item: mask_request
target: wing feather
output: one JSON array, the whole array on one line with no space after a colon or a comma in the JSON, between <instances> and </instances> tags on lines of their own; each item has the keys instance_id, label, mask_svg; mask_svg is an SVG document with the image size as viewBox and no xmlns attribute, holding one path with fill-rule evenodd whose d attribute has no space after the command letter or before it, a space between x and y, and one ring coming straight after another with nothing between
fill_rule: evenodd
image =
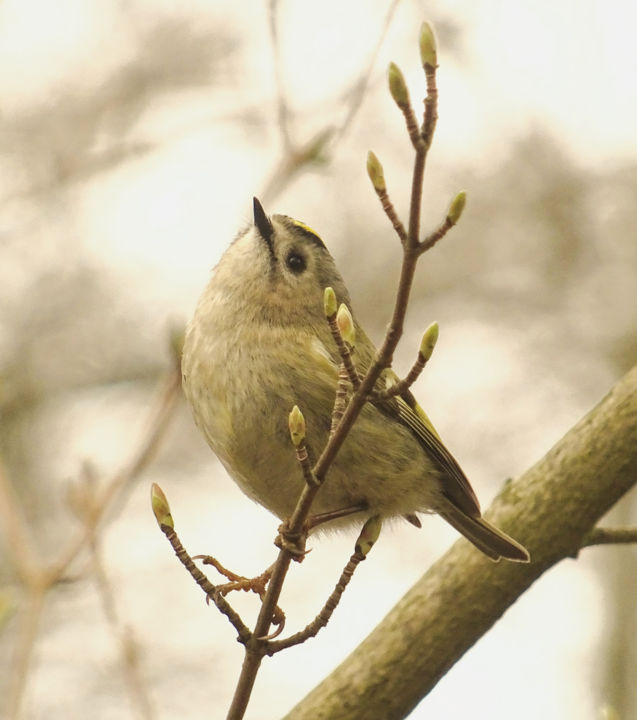
<instances>
[{"instance_id":1,"label":"wing feather","mask_svg":"<svg viewBox=\"0 0 637 720\"><path fill-rule=\"evenodd\" d=\"M401 395L386 401L382 401L375 403L382 410L393 416L411 430L431 460L441 472L444 493L460 510L473 517L479 517L481 513L478 500L468 480L457 462L442 442L429 419L410 392L406 391Z\"/></svg>"}]
</instances>

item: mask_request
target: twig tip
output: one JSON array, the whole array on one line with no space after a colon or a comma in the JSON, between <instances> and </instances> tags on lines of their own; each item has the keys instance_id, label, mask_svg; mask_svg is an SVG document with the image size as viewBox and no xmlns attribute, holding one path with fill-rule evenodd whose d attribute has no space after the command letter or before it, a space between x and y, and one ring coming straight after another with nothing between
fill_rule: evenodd
<instances>
[{"instance_id":1,"label":"twig tip","mask_svg":"<svg viewBox=\"0 0 637 720\"><path fill-rule=\"evenodd\" d=\"M154 516L160 527L165 526L174 529L174 523L167 498L160 486L156 483L152 483L151 488L151 504Z\"/></svg>"},{"instance_id":2,"label":"twig tip","mask_svg":"<svg viewBox=\"0 0 637 720\"><path fill-rule=\"evenodd\" d=\"M346 305L342 303L339 308L337 313L336 320L337 326L343 340L349 345L350 349L355 347L356 341L356 333L353 318L350 311Z\"/></svg>"},{"instance_id":3,"label":"twig tip","mask_svg":"<svg viewBox=\"0 0 637 720\"><path fill-rule=\"evenodd\" d=\"M466 203L466 191L460 191L451 202L447 215L447 218L451 225L457 224L464 210Z\"/></svg>"},{"instance_id":4,"label":"twig tip","mask_svg":"<svg viewBox=\"0 0 637 720\"><path fill-rule=\"evenodd\" d=\"M395 63L391 62L388 68L388 79L389 89L393 99L401 109L408 107L410 102L409 93L403 73Z\"/></svg>"},{"instance_id":5,"label":"twig tip","mask_svg":"<svg viewBox=\"0 0 637 720\"><path fill-rule=\"evenodd\" d=\"M356 552L366 557L367 555L379 537L382 526L382 521L379 515L376 515L369 518L365 523L356 542L355 548Z\"/></svg>"},{"instance_id":6,"label":"twig tip","mask_svg":"<svg viewBox=\"0 0 637 720\"><path fill-rule=\"evenodd\" d=\"M332 287L326 287L324 291L324 311L325 315L328 319L333 318L336 314L338 309L336 296L334 291Z\"/></svg>"},{"instance_id":7,"label":"twig tip","mask_svg":"<svg viewBox=\"0 0 637 720\"><path fill-rule=\"evenodd\" d=\"M306 434L306 426L304 417L298 406L295 405L289 415L288 424L291 440L295 447L299 447L301 443L305 440Z\"/></svg>"},{"instance_id":8,"label":"twig tip","mask_svg":"<svg viewBox=\"0 0 637 720\"><path fill-rule=\"evenodd\" d=\"M370 150L367 156L367 172L374 188L378 192L386 191L386 184L384 176L384 171L382 165L374 152Z\"/></svg>"},{"instance_id":9,"label":"twig tip","mask_svg":"<svg viewBox=\"0 0 637 720\"><path fill-rule=\"evenodd\" d=\"M420 29L419 43L420 55L423 67L435 68L437 65L437 53L435 36L431 25L427 22L423 22Z\"/></svg>"}]
</instances>

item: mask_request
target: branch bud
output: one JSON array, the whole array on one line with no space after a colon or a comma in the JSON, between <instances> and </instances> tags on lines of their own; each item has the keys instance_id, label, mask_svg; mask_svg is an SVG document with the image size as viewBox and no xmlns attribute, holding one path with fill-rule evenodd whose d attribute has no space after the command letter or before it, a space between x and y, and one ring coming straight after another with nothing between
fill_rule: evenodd
<instances>
[{"instance_id":1,"label":"branch bud","mask_svg":"<svg viewBox=\"0 0 637 720\"><path fill-rule=\"evenodd\" d=\"M352 316L348 308L345 304L340 304L336 318L336 323L342 338L351 348L355 347L356 339L356 335L354 323Z\"/></svg>"},{"instance_id":2,"label":"branch bud","mask_svg":"<svg viewBox=\"0 0 637 720\"><path fill-rule=\"evenodd\" d=\"M425 362L429 360L432 354L439 336L439 327L437 322L433 322L427 328L423 335L419 351Z\"/></svg>"},{"instance_id":3,"label":"branch bud","mask_svg":"<svg viewBox=\"0 0 637 720\"><path fill-rule=\"evenodd\" d=\"M382 165L375 154L370 150L367 157L367 172L370 179L375 190L381 192L386 190L386 186L383 169Z\"/></svg>"},{"instance_id":4,"label":"branch bud","mask_svg":"<svg viewBox=\"0 0 637 720\"><path fill-rule=\"evenodd\" d=\"M460 191L451 202L447 215L447 218L451 225L455 225L460 219L466 203L466 191Z\"/></svg>"},{"instance_id":5,"label":"branch bud","mask_svg":"<svg viewBox=\"0 0 637 720\"><path fill-rule=\"evenodd\" d=\"M167 526L174 529L174 522L170 510L169 504L164 493L158 484L154 483L151 486L151 504L154 515L160 527Z\"/></svg>"},{"instance_id":6,"label":"branch bud","mask_svg":"<svg viewBox=\"0 0 637 720\"><path fill-rule=\"evenodd\" d=\"M397 105L401 108L408 106L410 101L408 89L402 72L395 63L391 62L388 69L388 79L390 92Z\"/></svg>"},{"instance_id":7,"label":"branch bud","mask_svg":"<svg viewBox=\"0 0 637 720\"><path fill-rule=\"evenodd\" d=\"M291 440L295 447L298 447L305 440L306 432L306 428L304 416L297 405L295 405L289 415L288 424Z\"/></svg>"},{"instance_id":8,"label":"branch bud","mask_svg":"<svg viewBox=\"0 0 637 720\"><path fill-rule=\"evenodd\" d=\"M366 557L377 540L381 531L382 521L379 515L376 515L369 518L365 523L356 542L355 551Z\"/></svg>"},{"instance_id":9,"label":"branch bud","mask_svg":"<svg viewBox=\"0 0 637 720\"><path fill-rule=\"evenodd\" d=\"M336 296L334 291L332 287L326 287L324 291L324 309L325 315L328 319L333 318L336 314L338 309Z\"/></svg>"},{"instance_id":10,"label":"branch bud","mask_svg":"<svg viewBox=\"0 0 637 720\"><path fill-rule=\"evenodd\" d=\"M430 24L426 22L424 22L421 27L419 39L419 45L421 60L424 67L429 66L433 68L437 67L437 55L435 35Z\"/></svg>"}]
</instances>

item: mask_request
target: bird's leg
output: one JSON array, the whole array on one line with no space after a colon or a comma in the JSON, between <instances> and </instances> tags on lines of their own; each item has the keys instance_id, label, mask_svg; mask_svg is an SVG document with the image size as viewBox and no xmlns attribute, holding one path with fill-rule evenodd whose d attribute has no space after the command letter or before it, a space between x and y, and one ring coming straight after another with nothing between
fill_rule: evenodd
<instances>
[{"instance_id":1,"label":"bird's leg","mask_svg":"<svg viewBox=\"0 0 637 720\"><path fill-rule=\"evenodd\" d=\"M278 528L279 534L275 540L275 545L281 549L287 550L293 557L296 561L301 562L309 551L305 549L306 540L310 531L319 525L360 512L367 510L368 506L366 502L361 502L359 504L313 515L309 517L303 530L297 533L291 533L286 522L282 523Z\"/></svg>"},{"instance_id":2,"label":"bird's leg","mask_svg":"<svg viewBox=\"0 0 637 720\"><path fill-rule=\"evenodd\" d=\"M346 507L310 516L307 523L307 527L308 531L316 527L321 524L367 510L369 505L365 502L363 502L356 505Z\"/></svg>"},{"instance_id":3,"label":"bird's leg","mask_svg":"<svg viewBox=\"0 0 637 720\"><path fill-rule=\"evenodd\" d=\"M278 534L274 541L275 546L285 550L291 554L294 560L301 563L308 551L305 549L305 545L308 533L306 529L299 532L292 533L289 528L288 521L284 521L278 528Z\"/></svg>"}]
</instances>

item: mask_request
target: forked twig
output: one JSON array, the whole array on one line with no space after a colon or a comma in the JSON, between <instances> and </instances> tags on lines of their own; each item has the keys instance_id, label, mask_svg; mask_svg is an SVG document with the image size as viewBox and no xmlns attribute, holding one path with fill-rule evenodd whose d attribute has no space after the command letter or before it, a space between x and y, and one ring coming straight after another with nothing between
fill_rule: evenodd
<instances>
[{"instance_id":1,"label":"forked twig","mask_svg":"<svg viewBox=\"0 0 637 720\"><path fill-rule=\"evenodd\" d=\"M355 571L359 564L366 559L367 554L378 538L381 527L381 521L378 516L374 516L365 523L357 541L355 550L344 569L334 589L315 619L302 630L285 639L269 643L266 650L266 655L272 655L287 648L304 642L308 639L316 636L321 629L327 625Z\"/></svg>"},{"instance_id":2,"label":"forked twig","mask_svg":"<svg viewBox=\"0 0 637 720\"><path fill-rule=\"evenodd\" d=\"M238 640L245 644L251 639L250 629L244 624L239 615L230 605L220 591L195 564L193 560L183 546L174 528L174 524L169 505L165 495L159 486L153 482L151 489L151 503L154 515L160 528L170 543L177 557L198 585L214 603L219 610L226 616L237 632Z\"/></svg>"},{"instance_id":3,"label":"forked twig","mask_svg":"<svg viewBox=\"0 0 637 720\"><path fill-rule=\"evenodd\" d=\"M47 594L66 577L71 565L81 553L89 549L105 520L152 459L174 414L180 394L181 380L178 344L173 340L174 365L167 375L161 379L149 418L147 431L137 446L130 460L97 491L90 497L82 515L82 524L51 563L41 559L17 500L1 467L0 468L0 527L6 536L14 566L23 586L26 597L12 663L7 694L7 709L10 717L18 717L34 647Z\"/></svg>"},{"instance_id":4,"label":"forked twig","mask_svg":"<svg viewBox=\"0 0 637 720\"><path fill-rule=\"evenodd\" d=\"M269 633L272 624L279 624L277 604L291 561L303 559L312 503L330 467L363 407L372 398L389 398L408 389L424 368L437 336L437 325L432 325L425 334L416 362L404 380L398 381L390 389L378 390L376 385L382 373L391 366L394 352L402 334L408 301L418 259L456 223L464 205L464 193L454 200L442 225L421 242L419 238L424 168L437 118L437 103L435 45L430 26L424 24L421 30L420 47L427 84L427 95L422 126L418 126L402 74L392 62L389 72L390 92L403 114L410 139L415 151L408 230L400 220L387 192L382 166L373 153L368 155L368 172L383 209L400 239L403 251L403 261L390 325L380 349L364 376L359 376L352 357L356 342L354 321L344 304L338 310L333 290L327 287L325 294L325 314L341 359L337 392L329 438L313 468L306 445L304 417L298 407L293 408L289 417L290 435L305 482L293 513L281 527L276 543L280 549L277 559L273 564L254 630L250 631L224 598L221 589L210 582L189 557L174 531L172 517L162 492L154 489L153 506L158 522L178 557L193 577L232 623L245 647L245 658L227 719L236 720L243 718L261 661L264 657L313 637L329 620L355 570L375 541L381 526L380 517L369 518L363 529L356 548L323 608L306 628L284 640L274 641ZM289 133L287 108L279 74L278 79L279 122L286 147L294 155ZM273 17L277 3L271 2L271 34L276 41L276 26ZM231 574L240 589L252 587ZM358 507L346 508L347 512L358 511Z\"/></svg>"},{"instance_id":5,"label":"forked twig","mask_svg":"<svg viewBox=\"0 0 637 720\"><path fill-rule=\"evenodd\" d=\"M407 306L417 261L424 250L420 248L419 233L424 169L431 138L415 137L412 120L413 112L406 109L409 104L398 87L399 106L405 116L415 153L408 230L406 234L387 196L382 170L370 174L374 187L382 202L383 208L396 228L403 247L403 259L400 278L390 326L377 356L351 397L346 409L313 468L313 475L317 482L321 483L365 403L373 393L377 381L383 371L391 366L394 351L402 334ZM273 575L258 617L252 641L246 647L246 655L239 680L227 718L231 720L238 720L243 717L261 660L268 649L259 639L267 636L273 613L293 554L284 545L274 565ZM425 24L421 30L420 45L428 88L431 92L425 105L425 123L432 135L437 115L437 92L432 78L435 73L435 61L430 68L425 60L435 56L435 45L430 27ZM290 534L302 533L317 488L306 483L293 515L286 524ZM390 76L390 91L396 96L396 80Z\"/></svg>"}]
</instances>

